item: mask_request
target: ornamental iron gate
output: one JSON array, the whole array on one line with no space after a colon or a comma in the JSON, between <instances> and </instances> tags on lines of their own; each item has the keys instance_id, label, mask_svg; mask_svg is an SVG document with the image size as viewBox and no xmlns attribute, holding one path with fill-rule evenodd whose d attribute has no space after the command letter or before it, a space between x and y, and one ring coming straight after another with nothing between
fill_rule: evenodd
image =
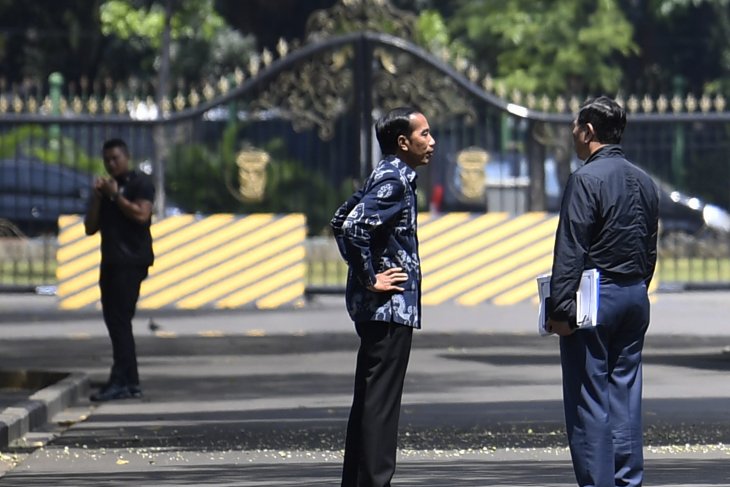
<instances>
[{"instance_id":1,"label":"ornamental iron gate","mask_svg":"<svg viewBox=\"0 0 730 487\"><path fill-rule=\"evenodd\" d=\"M429 167L419 169L419 208L430 215L433 235L458 229L459 218L436 224L438 214L521 216L531 212L554 212L559 209L561 189L569 173L579 162L573 157L570 123L579 103L576 98L551 100L506 93L472 67L435 56L403 39L370 31L317 37L295 50L280 42L277 59L267 51L232 76L156 104L139 96L115 97L113 92L71 97L58 103L10 94L0 95L0 285L31 288L55 284L58 215L83 213L92 176L104 173L100 155L103 140L117 136L127 141L136 167L153 175L158 189L157 218L178 214L305 213L307 220L308 291L315 292L341 291L346 271L332 242L327 224L333 211L369 173L380 156L371 125L384 111L399 105L414 105L428 116L437 142L437 152ZM730 199L730 117L721 98L630 99L622 100L631 112L623 146L629 157L653 175L663 189L660 279L663 284L730 285L730 230L722 231Z\"/></svg>"}]
</instances>

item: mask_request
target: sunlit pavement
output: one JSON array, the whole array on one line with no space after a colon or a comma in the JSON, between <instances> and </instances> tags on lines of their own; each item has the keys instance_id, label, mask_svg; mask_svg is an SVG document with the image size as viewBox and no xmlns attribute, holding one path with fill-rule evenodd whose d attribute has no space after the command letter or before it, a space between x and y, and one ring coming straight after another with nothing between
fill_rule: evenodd
<instances>
[{"instance_id":1,"label":"sunlit pavement","mask_svg":"<svg viewBox=\"0 0 730 487\"><path fill-rule=\"evenodd\" d=\"M5 452L0 459L8 470L0 485L49 486L120 485L322 486L338 484L357 341L339 302L325 300L298 311L153 316L155 331L147 329L150 316L142 313L136 323L141 374L146 398L92 406L85 403L64 412L59 431L29 435L26 447ZM572 485L573 478L564 438L557 339L533 336L534 306L509 308L482 307L467 309L442 307L425 310L427 329L417 333L404 396L398 470L393 486ZM645 353L646 486L730 486L730 352L730 294L705 293L694 295L661 295L654 307L653 322ZM40 321L7 320L0 327L6 339L0 342L0 367L83 371L102 382L108 370L110 350L101 321L91 316L46 318ZM53 434L58 435L44 446L40 446Z\"/></svg>"}]
</instances>

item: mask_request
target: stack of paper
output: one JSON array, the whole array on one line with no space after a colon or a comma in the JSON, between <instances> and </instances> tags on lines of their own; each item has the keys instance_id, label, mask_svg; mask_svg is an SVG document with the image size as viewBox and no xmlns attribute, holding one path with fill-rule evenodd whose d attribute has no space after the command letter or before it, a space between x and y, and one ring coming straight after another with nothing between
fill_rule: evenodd
<instances>
[{"instance_id":1,"label":"stack of paper","mask_svg":"<svg viewBox=\"0 0 730 487\"><path fill-rule=\"evenodd\" d=\"M596 269L590 269L583 272L578 289L576 293L576 322L579 328L585 328L597 325L597 315L599 303L599 271ZM552 334L546 328L550 306L550 284L551 274L546 274L537 277L538 292L539 298L538 331L540 335L544 336Z\"/></svg>"}]
</instances>

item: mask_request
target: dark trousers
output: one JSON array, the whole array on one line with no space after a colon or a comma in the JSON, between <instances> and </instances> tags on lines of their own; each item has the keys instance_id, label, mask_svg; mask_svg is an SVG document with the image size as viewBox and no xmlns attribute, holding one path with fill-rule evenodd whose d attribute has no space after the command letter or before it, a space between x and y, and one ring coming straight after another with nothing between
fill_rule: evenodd
<instances>
[{"instance_id":1,"label":"dark trousers","mask_svg":"<svg viewBox=\"0 0 730 487\"><path fill-rule=\"evenodd\" d=\"M403 385L411 348L412 327L381 322L362 322L355 325L361 341L357 359L353 402L348 423L342 482L342 487L390 487L390 481L395 471L398 426Z\"/></svg>"},{"instance_id":2,"label":"dark trousers","mask_svg":"<svg viewBox=\"0 0 730 487\"><path fill-rule=\"evenodd\" d=\"M598 324L595 328L579 330L570 336L561 338L561 354L565 416L570 450L576 478L580 486L610 487L621 486L641 486L643 481L642 386L642 351L649 320L649 303L645 283L601 284Z\"/></svg>"},{"instance_id":3,"label":"dark trousers","mask_svg":"<svg viewBox=\"0 0 730 487\"><path fill-rule=\"evenodd\" d=\"M146 278L149 270L145 267L101 265L100 282L101 300L104 320L111 340L113 351L113 364L109 380L109 384L128 385L139 385L135 343L132 328L132 320L134 316L139 295L141 282Z\"/></svg>"}]
</instances>

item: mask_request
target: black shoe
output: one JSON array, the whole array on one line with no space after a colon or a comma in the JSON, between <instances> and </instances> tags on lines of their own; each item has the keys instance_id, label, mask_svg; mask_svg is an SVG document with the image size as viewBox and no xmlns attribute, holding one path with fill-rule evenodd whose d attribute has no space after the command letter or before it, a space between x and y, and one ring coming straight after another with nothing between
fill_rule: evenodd
<instances>
[{"instance_id":1,"label":"black shoe","mask_svg":"<svg viewBox=\"0 0 730 487\"><path fill-rule=\"evenodd\" d=\"M109 384L98 392L90 396L90 400L94 402L101 402L122 399L126 399L134 397L128 386L115 384ZM140 396L142 392L138 390Z\"/></svg>"},{"instance_id":2,"label":"black shoe","mask_svg":"<svg viewBox=\"0 0 730 487\"><path fill-rule=\"evenodd\" d=\"M143 393L139 385L130 385L129 384L128 389L132 398L143 398Z\"/></svg>"}]
</instances>

